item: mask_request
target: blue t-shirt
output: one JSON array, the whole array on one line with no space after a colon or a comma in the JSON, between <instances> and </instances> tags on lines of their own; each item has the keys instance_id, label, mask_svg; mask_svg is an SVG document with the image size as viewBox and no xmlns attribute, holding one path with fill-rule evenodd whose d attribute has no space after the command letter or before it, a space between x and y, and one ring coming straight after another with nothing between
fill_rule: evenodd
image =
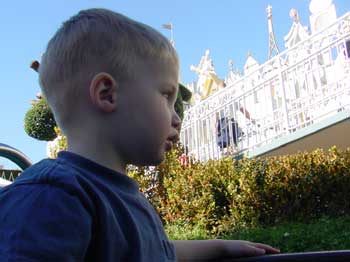
<instances>
[{"instance_id":1,"label":"blue t-shirt","mask_svg":"<svg viewBox=\"0 0 350 262\"><path fill-rule=\"evenodd\" d=\"M140 191L137 182L128 177L75 154L67 152L61 152L56 160L46 159L30 167L21 174L12 185L6 187L0 191L0 262L73 262L92 261L96 262L139 261L175 261L175 252L173 244L169 242L157 213Z\"/></svg>"}]
</instances>

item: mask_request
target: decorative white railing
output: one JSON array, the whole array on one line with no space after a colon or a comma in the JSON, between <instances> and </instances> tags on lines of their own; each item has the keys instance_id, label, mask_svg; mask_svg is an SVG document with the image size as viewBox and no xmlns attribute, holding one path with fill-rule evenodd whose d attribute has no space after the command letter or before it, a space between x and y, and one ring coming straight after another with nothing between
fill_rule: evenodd
<instances>
[{"instance_id":1,"label":"decorative white railing","mask_svg":"<svg viewBox=\"0 0 350 262\"><path fill-rule=\"evenodd\" d=\"M270 142L275 139L289 134L332 115L346 108L350 108L350 13L347 13L331 25L271 59L262 65L255 71L216 93L185 111L185 117L182 124L181 141L185 148L186 153L200 160L216 159L228 154L246 153Z\"/></svg>"}]
</instances>

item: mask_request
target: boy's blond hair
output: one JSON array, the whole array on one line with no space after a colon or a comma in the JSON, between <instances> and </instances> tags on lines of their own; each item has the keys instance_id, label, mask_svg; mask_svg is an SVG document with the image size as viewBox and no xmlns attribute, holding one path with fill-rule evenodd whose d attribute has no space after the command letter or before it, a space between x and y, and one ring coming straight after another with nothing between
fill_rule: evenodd
<instances>
[{"instance_id":1,"label":"boy's blond hair","mask_svg":"<svg viewBox=\"0 0 350 262\"><path fill-rule=\"evenodd\" d=\"M97 73L104 72L111 74L115 79L120 81L132 78L137 78L137 73L133 73L133 68L138 60L170 63L178 68L178 59L175 49L165 37L151 27L109 10L103 9L90 9L81 11L64 23L49 42L43 56L39 70L39 79L43 92L49 103L55 115L56 120L63 131L71 121L75 105L80 95L82 95L81 88L86 87Z\"/></svg>"}]
</instances>

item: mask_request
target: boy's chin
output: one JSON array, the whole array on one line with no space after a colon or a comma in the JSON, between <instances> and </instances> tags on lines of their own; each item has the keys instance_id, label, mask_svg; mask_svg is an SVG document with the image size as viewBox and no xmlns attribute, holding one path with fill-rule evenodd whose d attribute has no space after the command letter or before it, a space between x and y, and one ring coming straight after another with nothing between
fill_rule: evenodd
<instances>
[{"instance_id":1,"label":"boy's chin","mask_svg":"<svg viewBox=\"0 0 350 262\"><path fill-rule=\"evenodd\" d=\"M137 161L139 162L135 165L144 166L156 166L162 163L163 162L165 158L165 154L164 153L161 155L156 157L144 159L140 161Z\"/></svg>"},{"instance_id":2,"label":"boy's chin","mask_svg":"<svg viewBox=\"0 0 350 262\"><path fill-rule=\"evenodd\" d=\"M164 161L165 158L164 155L163 156L156 159L154 159L148 162L150 163L146 165L150 166L156 166L160 164Z\"/></svg>"}]
</instances>

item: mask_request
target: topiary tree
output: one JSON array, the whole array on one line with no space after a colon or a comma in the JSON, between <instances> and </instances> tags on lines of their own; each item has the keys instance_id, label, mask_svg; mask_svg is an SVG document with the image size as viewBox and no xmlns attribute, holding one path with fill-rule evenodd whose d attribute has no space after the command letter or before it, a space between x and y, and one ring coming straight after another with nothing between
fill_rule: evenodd
<instances>
[{"instance_id":1,"label":"topiary tree","mask_svg":"<svg viewBox=\"0 0 350 262\"><path fill-rule=\"evenodd\" d=\"M57 125L52 112L47 102L44 98L40 98L39 100L33 101L32 106L26 113L24 119L24 128L26 133L30 136L34 138L39 140L50 141L57 137L56 133L54 129Z\"/></svg>"}]
</instances>

